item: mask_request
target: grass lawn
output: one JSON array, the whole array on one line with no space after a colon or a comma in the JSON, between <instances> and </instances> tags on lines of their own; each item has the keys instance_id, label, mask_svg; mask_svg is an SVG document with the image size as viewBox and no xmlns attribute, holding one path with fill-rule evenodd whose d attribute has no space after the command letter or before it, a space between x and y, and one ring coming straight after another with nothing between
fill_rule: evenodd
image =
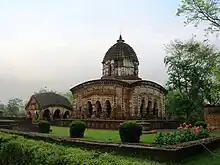
<instances>
[{"instance_id":1,"label":"grass lawn","mask_svg":"<svg viewBox=\"0 0 220 165\"><path fill-rule=\"evenodd\" d=\"M158 163L147 160L141 160L134 158L127 157L126 159L132 159L137 161L144 162L147 164L149 163L149 165L220 165L220 149L216 149L218 150L213 151L213 154L211 154L207 151L206 153L191 157L183 162L182 163L170 164ZM109 141L113 141L120 142L120 138L119 135L118 130L110 130L90 129L86 129L85 135L84 139L89 140ZM58 127L52 126L52 130L51 134L55 136L60 136L69 137L69 127ZM148 143L148 144L153 142L155 135L156 134L143 134L141 137L141 142L144 143ZM218 133L212 133L213 136L220 136L220 134ZM174 130L162 130L165 131L176 131Z\"/></svg>"},{"instance_id":2,"label":"grass lawn","mask_svg":"<svg viewBox=\"0 0 220 165\"><path fill-rule=\"evenodd\" d=\"M109 130L91 129L86 129L85 134L83 139L89 140L106 141L111 141L120 142L120 138L118 130ZM51 134L55 136L62 136L69 137L69 127L58 127L52 126L52 130ZM155 134L143 134L141 137L141 142L143 143L147 143L149 144L153 142L154 140Z\"/></svg>"},{"instance_id":3,"label":"grass lawn","mask_svg":"<svg viewBox=\"0 0 220 165\"><path fill-rule=\"evenodd\" d=\"M86 129L85 134L83 139L88 140L106 141L109 141L120 142L120 138L118 130L112 130L90 129ZM52 126L52 132L49 134L56 136L60 136L69 137L69 127L60 127ZM140 139L141 143L145 143L149 144L153 143L154 139L156 135L157 134L143 134ZM212 133L213 136L220 136L220 134L218 133ZM169 132L171 131L175 131L175 129L171 130L160 130L163 131Z\"/></svg>"},{"instance_id":4,"label":"grass lawn","mask_svg":"<svg viewBox=\"0 0 220 165\"><path fill-rule=\"evenodd\" d=\"M118 130L113 130L95 129L86 129L85 134L83 139L88 140L106 141L110 141L119 142L121 141L120 138ZM52 126L52 132L49 134L56 136L60 136L69 137L69 127L60 127ZM149 144L153 143L154 139L156 135L157 134L143 134L141 137L141 143L145 143ZM220 136L220 134L218 133L212 133L213 136ZM163 131L169 132L171 131L175 131L175 129L173 130L160 130Z\"/></svg>"}]
</instances>

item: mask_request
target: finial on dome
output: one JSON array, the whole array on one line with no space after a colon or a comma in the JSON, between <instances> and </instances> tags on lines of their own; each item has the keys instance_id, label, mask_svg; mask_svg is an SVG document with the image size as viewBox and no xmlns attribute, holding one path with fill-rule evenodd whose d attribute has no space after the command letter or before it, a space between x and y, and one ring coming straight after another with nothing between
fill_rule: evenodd
<instances>
[{"instance_id":1,"label":"finial on dome","mask_svg":"<svg viewBox=\"0 0 220 165\"><path fill-rule=\"evenodd\" d=\"M119 43L123 43L124 41L122 38L121 34L120 33L119 39L116 41Z\"/></svg>"}]
</instances>

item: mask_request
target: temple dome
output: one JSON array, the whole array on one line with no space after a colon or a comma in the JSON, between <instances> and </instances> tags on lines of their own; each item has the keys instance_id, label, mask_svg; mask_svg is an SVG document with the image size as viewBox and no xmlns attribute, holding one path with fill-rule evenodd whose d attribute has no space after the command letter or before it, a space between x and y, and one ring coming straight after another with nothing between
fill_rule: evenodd
<instances>
[{"instance_id":1,"label":"temple dome","mask_svg":"<svg viewBox=\"0 0 220 165\"><path fill-rule=\"evenodd\" d=\"M110 60L114 60L118 61L119 60L123 60L124 58L129 59L134 62L140 63L139 62L137 56L135 52L131 46L124 42L124 39L123 41L121 34L119 38L117 41L118 42L114 44L114 45L109 48L105 55L102 63L106 63L105 62Z\"/></svg>"}]
</instances>

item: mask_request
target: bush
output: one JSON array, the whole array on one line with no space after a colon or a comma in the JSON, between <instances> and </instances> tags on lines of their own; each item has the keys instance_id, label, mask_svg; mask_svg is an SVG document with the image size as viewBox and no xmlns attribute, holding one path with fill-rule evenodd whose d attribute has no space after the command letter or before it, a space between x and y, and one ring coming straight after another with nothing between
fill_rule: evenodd
<instances>
[{"instance_id":1,"label":"bush","mask_svg":"<svg viewBox=\"0 0 220 165\"><path fill-rule=\"evenodd\" d=\"M21 136L4 133L0 132L0 164L3 165L62 165L71 165L75 164L80 165L107 165L112 164L127 165L125 164L135 165L139 164L140 165L149 164L142 161L133 159L129 159L119 156L112 155L107 153L100 153L93 151L82 150L82 149L55 144L49 143L43 141L39 141L27 139Z\"/></svg>"},{"instance_id":2,"label":"bush","mask_svg":"<svg viewBox=\"0 0 220 165\"><path fill-rule=\"evenodd\" d=\"M197 126L199 127L194 126L194 127L190 124L188 124L184 123L180 125L180 127L176 128L179 130L172 132L168 132L163 133L161 132L155 136L154 142L155 144L164 145L171 145L179 143L191 141L205 138L209 137L209 132L208 130L203 128L202 126Z\"/></svg>"},{"instance_id":3,"label":"bush","mask_svg":"<svg viewBox=\"0 0 220 165\"><path fill-rule=\"evenodd\" d=\"M69 129L70 135L70 137L73 138L80 138L84 137L84 133L86 128L86 124L84 122L80 121L73 121L70 125L70 131Z\"/></svg>"},{"instance_id":4,"label":"bush","mask_svg":"<svg viewBox=\"0 0 220 165\"><path fill-rule=\"evenodd\" d=\"M49 133L50 131L50 123L47 121L40 121L38 124L39 128L39 132L42 133Z\"/></svg>"},{"instance_id":5,"label":"bush","mask_svg":"<svg viewBox=\"0 0 220 165\"><path fill-rule=\"evenodd\" d=\"M122 142L139 143L140 139L140 137L142 134L142 126L136 123L137 122L130 121L126 121L128 122L125 122L121 124L120 124L119 128L119 132L120 136Z\"/></svg>"},{"instance_id":6,"label":"bush","mask_svg":"<svg viewBox=\"0 0 220 165\"><path fill-rule=\"evenodd\" d=\"M205 129L206 129L208 124L203 121L198 121L193 125L198 127L201 126Z\"/></svg>"}]
</instances>

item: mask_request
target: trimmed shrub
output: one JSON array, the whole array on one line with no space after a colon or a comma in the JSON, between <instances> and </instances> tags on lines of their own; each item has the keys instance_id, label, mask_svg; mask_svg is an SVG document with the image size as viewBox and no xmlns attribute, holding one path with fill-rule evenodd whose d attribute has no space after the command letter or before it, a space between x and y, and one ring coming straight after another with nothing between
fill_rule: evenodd
<instances>
[{"instance_id":1,"label":"trimmed shrub","mask_svg":"<svg viewBox=\"0 0 220 165\"><path fill-rule=\"evenodd\" d=\"M208 124L203 121L198 121L193 125L198 127L201 126L205 129L206 129Z\"/></svg>"},{"instance_id":2,"label":"trimmed shrub","mask_svg":"<svg viewBox=\"0 0 220 165\"><path fill-rule=\"evenodd\" d=\"M140 139L140 137L142 134L142 126L133 121L127 121L125 122L121 124L120 124L119 128L119 132L120 136L122 142L137 143L139 143Z\"/></svg>"},{"instance_id":3,"label":"trimmed shrub","mask_svg":"<svg viewBox=\"0 0 220 165\"><path fill-rule=\"evenodd\" d=\"M38 124L39 128L39 132L42 133L49 133L50 131L50 123L47 121L40 121Z\"/></svg>"},{"instance_id":4,"label":"trimmed shrub","mask_svg":"<svg viewBox=\"0 0 220 165\"><path fill-rule=\"evenodd\" d=\"M77 148L48 143L43 141L39 141L27 139L21 136L4 133L0 132L0 164L3 165L71 165L75 164L80 165L117 165L115 164L124 165L146 165L150 164L155 165L159 163L153 162L144 162L140 160L131 159L127 159L127 157L118 156L107 153L101 153L93 151L89 151Z\"/></svg>"},{"instance_id":5,"label":"trimmed shrub","mask_svg":"<svg viewBox=\"0 0 220 165\"><path fill-rule=\"evenodd\" d=\"M70 124L70 128L69 130L71 139L72 138L80 138L84 137L84 133L86 128L86 124L84 122L80 121L74 121Z\"/></svg>"}]
</instances>

